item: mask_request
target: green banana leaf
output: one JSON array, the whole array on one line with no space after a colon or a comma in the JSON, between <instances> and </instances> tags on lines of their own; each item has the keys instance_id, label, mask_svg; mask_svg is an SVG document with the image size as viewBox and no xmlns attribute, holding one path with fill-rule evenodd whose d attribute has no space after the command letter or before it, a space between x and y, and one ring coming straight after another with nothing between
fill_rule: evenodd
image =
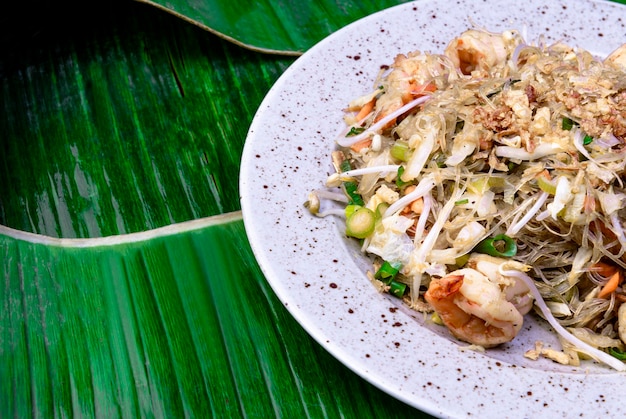
<instances>
[{"instance_id":1,"label":"green banana leaf","mask_svg":"<svg viewBox=\"0 0 626 419\"><path fill-rule=\"evenodd\" d=\"M272 417L418 417L422 414L376 389L336 361L298 326L274 295L254 259L240 218L237 175L245 136L252 117L266 92L295 58L258 53L298 54L323 37L360 16L400 2L307 2L253 3L181 1L144 4L118 0L100 6L69 0L54 3L37 0L10 4L0 17L0 225L0 251L3 281L0 293L0 417Z\"/></svg>"},{"instance_id":2,"label":"green banana leaf","mask_svg":"<svg viewBox=\"0 0 626 419\"><path fill-rule=\"evenodd\" d=\"M58 237L94 237L140 231L189 220L239 210L238 175L241 153L250 121L266 91L294 59L256 54L224 41L180 20L144 5L127 2L114 11L101 10L98 19L85 24L71 26L73 34L50 27L27 46L10 51L0 63L0 106L3 110L0 126L4 150L0 156L0 205L0 223L17 229Z\"/></svg>"},{"instance_id":3,"label":"green banana leaf","mask_svg":"<svg viewBox=\"0 0 626 419\"><path fill-rule=\"evenodd\" d=\"M401 0L331 1L327 0L307 1L296 0L276 1L268 0L264 1L252 0L234 1L212 0L179 0L175 1L155 0L137 0L155 6L181 17L234 42L256 50L287 54L302 53L329 34L346 25L373 12L409 1Z\"/></svg>"},{"instance_id":4,"label":"green banana leaf","mask_svg":"<svg viewBox=\"0 0 626 419\"><path fill-rule=\"evenodd\" d=\"M255 261L246 238L239 210L237 170L248 126L264 94L294 59L260 54L231 43L158 9L130 1L90 10L90 19L73 20L65 8L49 10L49 15L24 27L18 43L14 37L3 37L0 59L0 225L0 255L3 277L0 298L0 417L273 417L404 417L420 413L373 387L341 365L305 333L275 297Z\"/></svg>"},{"instance_id":5,"label":"green banana leaf","mask_svg":"<svg viewBox=\"0 0 626 419\"><path fill-rule=\"evenodd\" d=\"M0 249L4 258L20 259L20 263L3 263L4 279L0 294L3 307L0 313L0 417L176 417L375 417L380 418L413 416L416 411L374 388L344 367L304 333L278 301L260 273L246 239L240 212L225 216L212 217L145 233L98 240L57 240L0 228Z\"/></svg>"},{"instance_id":6,"label":"green banana leaf","mask_svg":"<svg viewBox=\"0 0 626 419\"><path fill-rule=\"evenodd\" d=\"M57 27L65 21L69 30L82 22L90 23L98 19L99 9L123 10L129 1L136 1L170 14L237 44L256 51L289 55L298 55L332 32L366 15L411 0L370 0L360 1L334 0L267 0L263 1L253 0L234 1L220 0L113 0L100 4L93 4L72 0L60 0L53 2L42 0L24 0L6 5L0 15L0 46L23 42L24 38L38 35L42 28Z\"/></svg>"}]
</instances>

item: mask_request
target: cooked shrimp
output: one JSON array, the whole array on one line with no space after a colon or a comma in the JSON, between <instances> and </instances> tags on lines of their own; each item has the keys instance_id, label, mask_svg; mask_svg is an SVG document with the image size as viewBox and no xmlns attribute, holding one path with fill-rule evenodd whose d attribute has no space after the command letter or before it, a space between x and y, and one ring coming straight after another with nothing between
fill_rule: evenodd
<instances>
[{"instance_id":1,"label":"cooked shrimp","mask_svg":"<svg viewBox=\"0 0 626 419\"><path fill-rule=\"evenodd\" d=\"M510 41L514 39L510 33L500 34L495 34L482 30L471 29L465 32L450 42L446 48L444 53L463 74L468 75L477 70L486 72L493 67L501 65L505 63L510 52L513 48Z\"/></svg>"},{"instance_id":2,"label":"cooked shrimp","mask_svg":"<svg viewBox=\"0 0 626 419\"><path fill-rule=\"evenodd\" d=\"M500 272L500 268L505 262L509 266L515 263L520 271L524 271L525 268L523 264L506 259L491 256L485 254L473 253L470 257L467 263L468 267L475 269L489 278L489 280L500 285L501 289L504 291L506 300L512 303L519 312L523 315L527 314L531 309L534 301L529 289L523 281L513 277L503 277Z\"/></svg>"},{"instance_id":3,"label":"cooked shrimp","mask_svg":"<svg viewBox=\"0 0 626 419\"><path fill-rule=\"evenodd\" d=\"M441 64L437 63L435 57L422 54L418 52L414 52L407 55L401 54L397 55L392 66L393 69L387 79L392 89L397 89L401 94L403 102L407 103L413 99L425 93L430 93L436 90L436 84L431 80L435 77L443 73L445 69Z\"/></svg>"},{"instance_id":4,"label":"cooked shrimp","mask_svg":"<svg viewBox=\"0 0 626 419\"><path fill-rule=\"evenodd\" d=\"M428 290L424 296L453 335L459 339L467 342L485 347L491 347L511 341L517 334L523 325L523 317L513 304L506 300L505 294L496 283L492 282L484 275L473 269L465 268L453 272L444 278L432 280Z\"/></svg>"},{"instance_id":5,"label":"cooked shrimp","mask_svg":"<svg viewBox=\"0 0 626 419\"><path fill-rule=\"evenodd\" d=\"M381 120L399 109L403 106L415 99L433 93L437 88L434 78L444 75L448 70L439 62L438 58L431 55L423 54L419 52L412 52L407 55L401 54L396 56L390 72L386 79L387 83L386 88L386 94L380 97L376 104L376 113L375 122ZM395 119L390 121L387 127L391 126L395 123Z\"/></svg>"}]
</instances>

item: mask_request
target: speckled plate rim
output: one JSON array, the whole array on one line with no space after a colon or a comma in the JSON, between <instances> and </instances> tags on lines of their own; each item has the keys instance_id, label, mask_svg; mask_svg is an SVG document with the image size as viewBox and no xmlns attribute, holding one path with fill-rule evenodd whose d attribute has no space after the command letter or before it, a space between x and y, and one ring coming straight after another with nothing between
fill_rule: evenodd
<instances>
[{"instance_id":1,"label":"speckled plate rim","mask_svg":"<svg viewBox=\"0 0 626 419\"><path fill-rule=\"evenodd\" d=\"M342 234L340 222L310 216L303 205L309 190L319 188L331 170L329 155L335 138L342 126L341 111L350 99L368 92L381 65L390 63L396 54L416 50L441 52L449 40L473 24L494 31L518 29L532 42L544 36L547 42L561 40L603 56L618 46L626 24L626 7L603 0L518 1L508 0L422 0L387 9L353 23L318 43L287 69L265 98L252 122L243 153L240 176L240 192L244 223L255 257L279 299L308 333L346 366L387 393L423 411L439 417L534 417L538 416L567 417L608 414L615 417L626 412L620 396L626 389L626 376L588 362L580 368L562 367L545 360L532 363L520 355L538 339L554 344L553 336L538 322L530 319L512 344L486 354L463 350L443 333L428 329L420 316L401 307L393 298L379 294L364 276L368 262Z\"/></svg>"}]
</instances>

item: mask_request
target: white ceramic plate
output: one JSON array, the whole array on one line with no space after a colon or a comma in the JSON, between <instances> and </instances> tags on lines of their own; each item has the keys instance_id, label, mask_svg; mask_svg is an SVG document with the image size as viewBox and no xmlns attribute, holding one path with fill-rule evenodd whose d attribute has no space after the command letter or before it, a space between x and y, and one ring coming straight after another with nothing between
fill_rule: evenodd
<instances>
[{"instance_id":1,"label":"white ceramic plate","mask_svg":"<svg viewBox=\"0 0 626 419\"><path fill-rule=\"evenodd\" d=\"M513 343L483 354L464 350L443 330L424 325L422 317L398 305L398 300L378 293L364 276L369 263L343 235L340 221L312 217L303 206L309 191L321 187L332 169L329 155L342 124L342 110L351 99L368 92L381 65L390 64L396 54L416 50L442 52L448 41L474 24L492 31L519 29L530 42L544 35L548 41L559 40L588 49L601 57L624 42L626 7L606 1L570 0L423 0L391 8L363 19L326 38L295 62L272 88L253 121L245 147L241 170L241 202L245 224L255 256L277 295L301 325L334 356L358 374L395 397L433 415L445 417L602 417L623 417L626 412L626 376L590 362L580 368L564 367L546 360L530 361L521 355L539 339L559 347L545 326L528 315L523 330Z\"/></svg>"}]
</instances>

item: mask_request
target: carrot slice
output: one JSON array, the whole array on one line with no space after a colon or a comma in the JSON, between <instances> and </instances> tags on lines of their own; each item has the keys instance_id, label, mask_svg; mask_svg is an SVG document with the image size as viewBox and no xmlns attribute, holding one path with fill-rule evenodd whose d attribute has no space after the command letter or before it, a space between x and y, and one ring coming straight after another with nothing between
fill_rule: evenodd
<instances>
[{"instance_id":1,"label":"carrot slice","mask_svg":"<svg viewBox=\"0 0 626 419\"><path fill-rule=\"evenodd\" d=\"M351 145L350 148L354 151L359 153L362 149L370 146L372 142L371 138L366 138Z\"/></svg>"},{"instance_id":2,"label":"carrot slice","mask_svg":"<svg viewBox=\"0 0 626 419\"><path fill-rule=\"evenodd\" d=\"M603 287L598 294L598 298L606 298L617 289L618 285L622 282L623 277L620 271L617 271L610 277L608 281Z\"/></svg>"},{"instance_id":3,"label":"carrot slice","mask_svg":"<svg viewBox=\"0 0 626 419\"><path fill-rule=\"evenodd\" d=\"M599 274L600 276L605 277L609 277L616 273L618 269L614 266L603 262L597 262L590 267L590 270Z\"/></svg>"},{"instance_id":4,"label":"carrot slice","mask_svg":"<svg viewBox=\"0 0 626 419\"><path fill-rule=\"evenodd\" d=\"M368 115L373 110L376 100L375 98L365 104L359 111L355 117L357 121L360 121Z\"/></svg>"}]
</instances>

